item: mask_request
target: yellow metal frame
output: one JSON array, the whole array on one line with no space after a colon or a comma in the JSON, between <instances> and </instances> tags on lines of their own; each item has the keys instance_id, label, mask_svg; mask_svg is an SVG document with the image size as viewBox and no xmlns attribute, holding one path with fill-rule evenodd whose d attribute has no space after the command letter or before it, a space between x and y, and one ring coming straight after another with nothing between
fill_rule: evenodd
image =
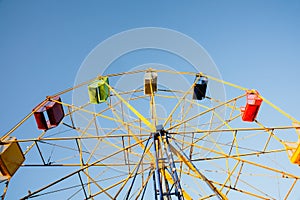
<instances>
[{"instance_id":1,"label":"yellow metal frame","mask_svg":"<svg viewBox=\"0 0 300 200\"><path fill-rule=\"evenodd\" d=\"M198 181L200 180L209 186L211 190L204 195L204 189L200 187L196 192L203 191L202 199L208 199L213 196L217 196L221 199L227 199L231 191L239 192L254 197L263 199L267 196L261 191L257 189L253 192L238 188L240 181L243 181L243 173L246 166L256 167L276 174L290 181L289 189L285 194L286 200L298 184L299 175L252 161L247 158L267 154L272 154L284 152L292 152L289 156L291 163L300 165L300 125L299 121L261 95L260 96L266 104L290 121L294 125L269 127L263 125L259 120L255 121L251 127L243 127L237 128L231 125L231 122L238 120L240 116L238 104L239 100L243 98L248 89L206 74L200 73L208 79L242 91L241 95L224 102L207 96L207 101L213 102L216 106L210 107L200 102L194 101L188 98L192 93L193 84L185 91L172 90L171 92L180 94L178 98L171 94L154 93L151 86L151 95L145 95L142 89L120 92L112 85L106 84L111 93L105 104L106 108L96 112L88 109L90 102L83 105L75 105L71 103L55 101L52 98L58 95L64 95L79 88L87 86L90 82L101 79L102 75L48 97L44 101L54 101L68 108L65 118L70 119L70 122L63 121L60 125L75 131L77 135L69 137L50 137L47 131L42 132L36 138L16 140L16 142L29 144L24 154L25 156L29 151L33 151L38 143L53 144L65 141L76 141L78 146L72 147L59 146L70 150L78 152L78 162L64 162L67 158L60 163L48 165L47 167L79 167L77 170L50 184L28 195L32 196L54 185L61 180L80 174L84 176L87 185L82 184L82 188L86 188L88 197L93 198L101 194L110 199L114 199L120 196L135 175L140 176L142 181L135 194L139 197L143 194L143 189L150 182L155 170L154 163L155 159L151 150L151 145L146 150L145 143L149 135L156 132L156 127L160 121L173 140L179 143L181 147L169 146L176 158L175 162L178 167L179 176L188 176ZM93 167L105 168L124 167L127 173L125 177L119 177L115 182L108 186L96 180L102 174L94 175ZM253 135L259 137L257 133L266 134L267 138L262 149L258 151L243 152L241 144L243 141L239 134L244 134L249 132L256 133L248 136L249 139ZM199 171L194 162L201 161L214 163L214 167L222 169L225 174L222 182L207 178L205 174ZM176 75L195 77L199 72L180 72L176 71L147 69L121 73L104 75L107 77L112 77L133 74L143 74L150 70L160 73L170 73ZM164 119L157 115L156 101L161 98L166 101L177 100L177 102ZM72 118L77 111L93 116L85 127L77 127ZM296 130L299 141L284 141L277 132L283 130ZM16 130L32 116L35 111L32 111L9 131L1 137L1 142L5 141L8 137L15 134ZM148 103L150 115L144 114L144 110L139 110L130 102L143 100ZM106 146L114 150L99 159L94 158L101 146ZM226 134L230 141L229 145L219 142L211 135L216 133ZM99 118L118 125L108 130L96 123ZM230 114L227 120L222 119L215 110L221 108L227 109ZM96 140L95 146L87 153L84 147L84 140ZM124 155L125 162L107 163L105 162L117 155ZM139 172L136 159L140 157L140 151L145 149L146 154ZM193 191L186 186L182 191L185 199L193 199ZM160 171L164 178L170 185L174 184L171 174L166 171ZM200 144L203 140L214 144L214 148L208 148ZM47 166L42 163L34 164L24 162L23 167L35 166ZM272 149L270 145L274 140L283 148ZM194 156L200 156L199 151L209 152L211 154L204 158ZM194 108L198 108L200 112L191 116L191 112ZM200 118L204 120L201 125L196 124L194 120ZM214 119L218 119L220 123L213 128ZM125 112L125 108L134 114L134 118ZM218 160L223 160L224 167L219 165ZM190 155L185 155L181 151L189 151ZM127 94L135 94L127 98L123 96ZM119 133L121 128L127 131L124 133ZM118 100L112 104L111 98ZM43 149L41 149L40 154L42 158ZM118 192L112 194L111 189ZM150 172L147 177L145 172ZM228 146L230 146L230 152L228 152ZM125 118L131 119L126 122ZM97 131L97 135L92 134Z\"/></svg>"}]
</instances>

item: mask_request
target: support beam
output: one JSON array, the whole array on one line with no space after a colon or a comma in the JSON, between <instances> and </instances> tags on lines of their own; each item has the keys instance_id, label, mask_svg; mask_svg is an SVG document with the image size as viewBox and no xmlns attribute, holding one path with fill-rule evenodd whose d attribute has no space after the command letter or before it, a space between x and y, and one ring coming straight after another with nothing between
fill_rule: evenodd
<instances>
[{"instance_id":1,"label":"support beam","mask_svg":"<svg viewBox=\"0 0 300 200\"><path fill-rule=\"evenodd\" d=\"M212 182L203 175L195 166L188 158L184 153L179 151L174 147L170 144L170 148L173 153L177 155L178 158L186 164L189 168L191 170L209 186L221 200L228 200L228 198L220 191L214 186Z\"/></svg>"}]
</instances>

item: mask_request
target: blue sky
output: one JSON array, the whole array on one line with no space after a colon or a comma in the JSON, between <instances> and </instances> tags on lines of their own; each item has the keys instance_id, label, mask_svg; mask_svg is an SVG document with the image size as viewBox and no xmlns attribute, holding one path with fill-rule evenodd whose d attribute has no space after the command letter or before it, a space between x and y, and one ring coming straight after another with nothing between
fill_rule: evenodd
<instances>
[{"instance_id":1,"label":"blue sky","mask_svg":"<svg viewBox=\"0 0 300 200\"><path fill-rule=\"evenodd\" d=\"M243 1L235 0L223 1L211 0L191 1L184 3L180 1L106 1L69 1L33 1L0 0L0 68L1 72L0 87L1 93L0 116L0 130L2 134L9 130L12 126L25 116L37 104L47 96L72 86L77 72L85 58L96 45L113 35L132 28L149 27L160 27L172 29L183 33L191 37L204 47L217 65L223 79L250 88L257 88L262 94L295 118L300 119L299 102L300 42L300 2L296 0L285 1L281 0L265 0Z\"/></svg>"}]
</instances>

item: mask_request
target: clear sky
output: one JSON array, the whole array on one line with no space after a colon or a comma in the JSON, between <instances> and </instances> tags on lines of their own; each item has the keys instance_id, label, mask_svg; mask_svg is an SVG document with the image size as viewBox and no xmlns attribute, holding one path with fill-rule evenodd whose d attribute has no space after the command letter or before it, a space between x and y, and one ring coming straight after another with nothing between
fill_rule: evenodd
<instances>
[{"instance_id":1,"label":"clear sky","mask_svg":"<svg viewBox=\"0 0 300 200\"><path fill-rule=\"evenodd\" d=\"M216 64L223 78L231 82L250 88L256 88L266 97L295 118L300 119L299 103L300 42L300 0L285 0L233 0L223 1L219 0L181 1L111 1L81 0L75 1L67 0L63 1L13 0L0 0L0 68L1 72L0 87L1 94L0 115L0 131L2 135L21 119L30 112L32 108L47 96L72 86L75 80L76 73L89 52L101 42L113 35L132 28L149 27L160 27L172 29L183 33L191 37L205 48Z\"/></svg>"}]
</instances>

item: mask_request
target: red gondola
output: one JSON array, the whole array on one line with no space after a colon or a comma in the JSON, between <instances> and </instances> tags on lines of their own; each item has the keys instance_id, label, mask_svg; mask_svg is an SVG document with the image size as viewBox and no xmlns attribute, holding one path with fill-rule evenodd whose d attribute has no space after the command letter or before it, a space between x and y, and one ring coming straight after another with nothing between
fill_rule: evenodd
<instances>
[{"instance_id":1,"label":"red gondola","mask_svg":"<svg viewBox=\"0 0 300 200\"><path fill-rule=\"evenodd\" d=\"M245 107L241 107L242 116L242 120L245 121L249 122L253 122L257 116L258 112L262 102L263 101L261 97L259 97L259 93L256 91L247 91L247 95L246 93L247 98L247 102Z\"/></svg>"},{"instance_id":2,"label":"red gondola","mask_svg":"<svg viewBox=\"0 0 300 200\"><path fill-rule=\"evenodd\" d=\"M63 104L57 103L62 101L60 100L62 99L58 96L55 96L57 97L52 98L53 100L58 101L58 102L50 101L44 102L40 104L33 109L36 122L39 129L43 130L47 130L50 128L56 127L62 120L64 116L64 111L62 105ZM45 116L44 112L45 113L46 111L47 115ZM45 118L47 117L48 119Z\"/></svg>"}]
</instances>

